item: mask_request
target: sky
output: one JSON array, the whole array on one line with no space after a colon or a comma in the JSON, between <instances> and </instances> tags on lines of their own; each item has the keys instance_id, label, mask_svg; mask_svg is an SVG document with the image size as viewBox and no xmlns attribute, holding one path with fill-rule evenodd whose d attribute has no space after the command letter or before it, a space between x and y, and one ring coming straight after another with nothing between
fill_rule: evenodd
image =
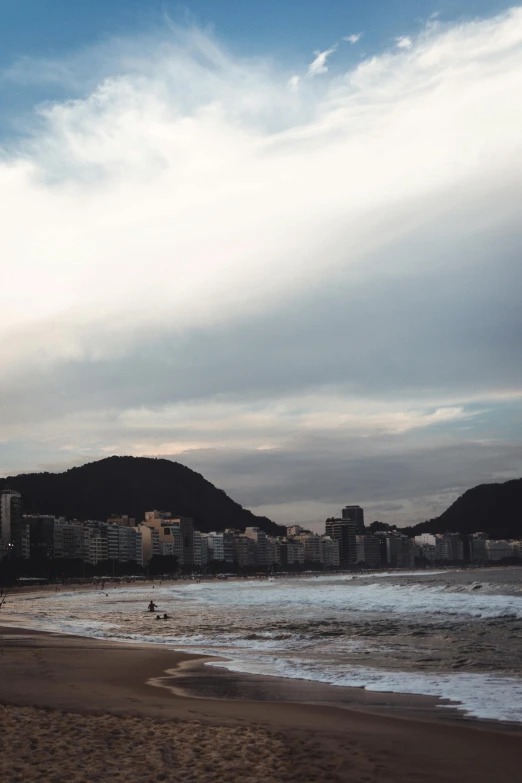
<instances>
[{"instance_id":1,"label":"sky","mask_svg":"<svg viewBox=\"0 0 522 783\"><path fill-rule=\"evenodd\" d=\"M437 516L467 487L522 476L522 283L520 215L522 185L522 6L488 0L263 1L201 0L183 5L152 0L92 0L88 3L0 0L0 474L64 469L113 454L166 457L190 466L251 510L284 525L298 522L317 530L346 504L362 504L367 517L403 526Z\"/></svg>"}]
</instances>

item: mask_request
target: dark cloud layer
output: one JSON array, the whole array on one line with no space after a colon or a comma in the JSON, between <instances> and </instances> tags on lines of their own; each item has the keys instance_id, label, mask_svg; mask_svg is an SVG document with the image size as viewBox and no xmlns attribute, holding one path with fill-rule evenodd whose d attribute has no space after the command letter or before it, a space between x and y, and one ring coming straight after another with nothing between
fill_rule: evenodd
<instances>
[{"instance_id":1,"label":"dark cloud layer","mask_svg":"<svg viewBox=\"0 0 522 783\"><path fill-rule=\"evenodd\" d=\"M338 438L316 450L314 442L299 450L283 449L277 452L231 453L224 451L193 452L184 456L186 464L210 477L219 485L225 484L238 500L260 510L266 507L281 506L280 513L286 518L294 506L308 502L314 506L312 514L304 512L304 521L322 522L330 513L338 512L343 504L350 502L362 503L378 517L401 524L422 521L422 510L429 516L437 516L460 494L475 484L496 481L502 476L511 477L518 474L522 465L522 446L518 444L454 442L430 446L412 443L410 438L402 436L374 439L375 455L361 455L356 441L342 443ZM382 453L382 440L386 440L386 453ZM318 506L324 510L322 518L317 511Z\"/></svg>"},{"instance_id":2,"label":"dark cloud layer","mask_svg":"<svg viewBox=\"0 0 522 783\"><path fill-rule=\"evenodd\" d=\"M184 333L151 336L128 355L100 360L80 360L30 369L13 381L3 380L3 417L34 421L77 411L163 405L183 401L223 397L254 402L283 394L294 394L334 385L352 394L396 398L412 395L467 395L522 387L522 309L519 304L522 276L519 254L510 237L494 237L487 243L463 236L458 244L445 245L442 241L425 249L422 261L410 256L407 268L368 279L324 282L310 293L290 298L267 313ZM430 272L428 260L437 264Z\"/></svg>"}]
</instances>

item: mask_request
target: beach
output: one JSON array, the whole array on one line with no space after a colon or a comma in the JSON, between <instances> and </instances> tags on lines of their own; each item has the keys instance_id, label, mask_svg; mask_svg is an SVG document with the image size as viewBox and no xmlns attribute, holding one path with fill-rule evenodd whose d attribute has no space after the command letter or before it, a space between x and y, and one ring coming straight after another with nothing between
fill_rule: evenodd
<instances>
[{"instance_id":1,"label":"beach","mask_svg":"<svg viewBox=\"0 0 522 783\"><path fill-rule=\"evenodd\" d=\"M264 781L376 781L443 781L472 780L476 783L512 781L518 777L522 760L522 733L513 727L463 719L448 711L438 715L428 698L415 714L393 696L387 704L354 704L351 708L322 703L306 703L306 683L300 684L303 702L194 697L180 694L175 669L197 667L198 657L150 646L125 644L4 627L0 632L1 684L0 779L10 781L32 780L83 783L87 781L222 781L254 783Z\"/></svg>"},{"instance_id":2,"label":"beach","mask_svg":"<svg viewBox=\"0 0 522 783\"><path fill-rule=\"evenodd\" d=\"M460 716L522 724L522 568L490 568L482 569L323 575L293 578L234 580L188 580L108 586L104 589L71 585L11 593L2 609L2 624L130 644L151 645L205 657L206 663L185 672L183 694L223 698L241 698L303 701L302 682L307 681L306 698L351 707L355 701L383 703L382 694L402 694L409 710L419 710L418 696L431 697L439 714L458 709ZM146 610L153 597L158 613Z\"/></svg>"}]
</instances>

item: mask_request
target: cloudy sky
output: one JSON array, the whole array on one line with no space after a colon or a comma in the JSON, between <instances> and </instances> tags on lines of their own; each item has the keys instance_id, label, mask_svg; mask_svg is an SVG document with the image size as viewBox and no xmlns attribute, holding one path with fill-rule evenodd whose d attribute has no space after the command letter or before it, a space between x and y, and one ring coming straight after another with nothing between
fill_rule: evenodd
<instances>
[{"instance_id":1,"label":"cloudy sky","mask_svg":"<svg viewBox=\"0 0 522 783\"><path fill-rule=\"evenodd\" d=\"M522 7L491 0L373 0L369 3L334 0L199 0L181 5L151 0L92 0L88 3L1 0L0 5L0 291L0 474L62 469L112 454L167 456L196 469L244 505L281 523L300 521L316 525L348 503L361 503L371 519L405 524L436 516L468 486L522 475L522 232Z\"/></svg>"}]
</instances>

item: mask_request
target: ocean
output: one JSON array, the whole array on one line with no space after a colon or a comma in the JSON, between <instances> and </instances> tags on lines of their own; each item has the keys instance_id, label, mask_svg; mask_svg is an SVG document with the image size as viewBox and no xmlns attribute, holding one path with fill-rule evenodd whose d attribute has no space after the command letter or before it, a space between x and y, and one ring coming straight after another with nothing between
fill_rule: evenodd
<instances>
[{"instance_id":1,"label":"ocean","mask_svg":"<svg viewBox=\"0 0 522 783\"><path fill-rule=\"evenodd\" d=\"M167 645L173 649L212 655L221 658L206 663L233 671L321 682L376 691L435 696L449 701L439 707L457 707L469 717L522 723L522 568L485 569L294 577L253 580L180 581L121 587L106 586L105 590L62 589L58 592L43 591L11 597L2 609L2 623L100 638ZM152 598L158 606L158 614L168 613L169 620L157 620L146 608Z\"/></svg>"}]
</instances>

